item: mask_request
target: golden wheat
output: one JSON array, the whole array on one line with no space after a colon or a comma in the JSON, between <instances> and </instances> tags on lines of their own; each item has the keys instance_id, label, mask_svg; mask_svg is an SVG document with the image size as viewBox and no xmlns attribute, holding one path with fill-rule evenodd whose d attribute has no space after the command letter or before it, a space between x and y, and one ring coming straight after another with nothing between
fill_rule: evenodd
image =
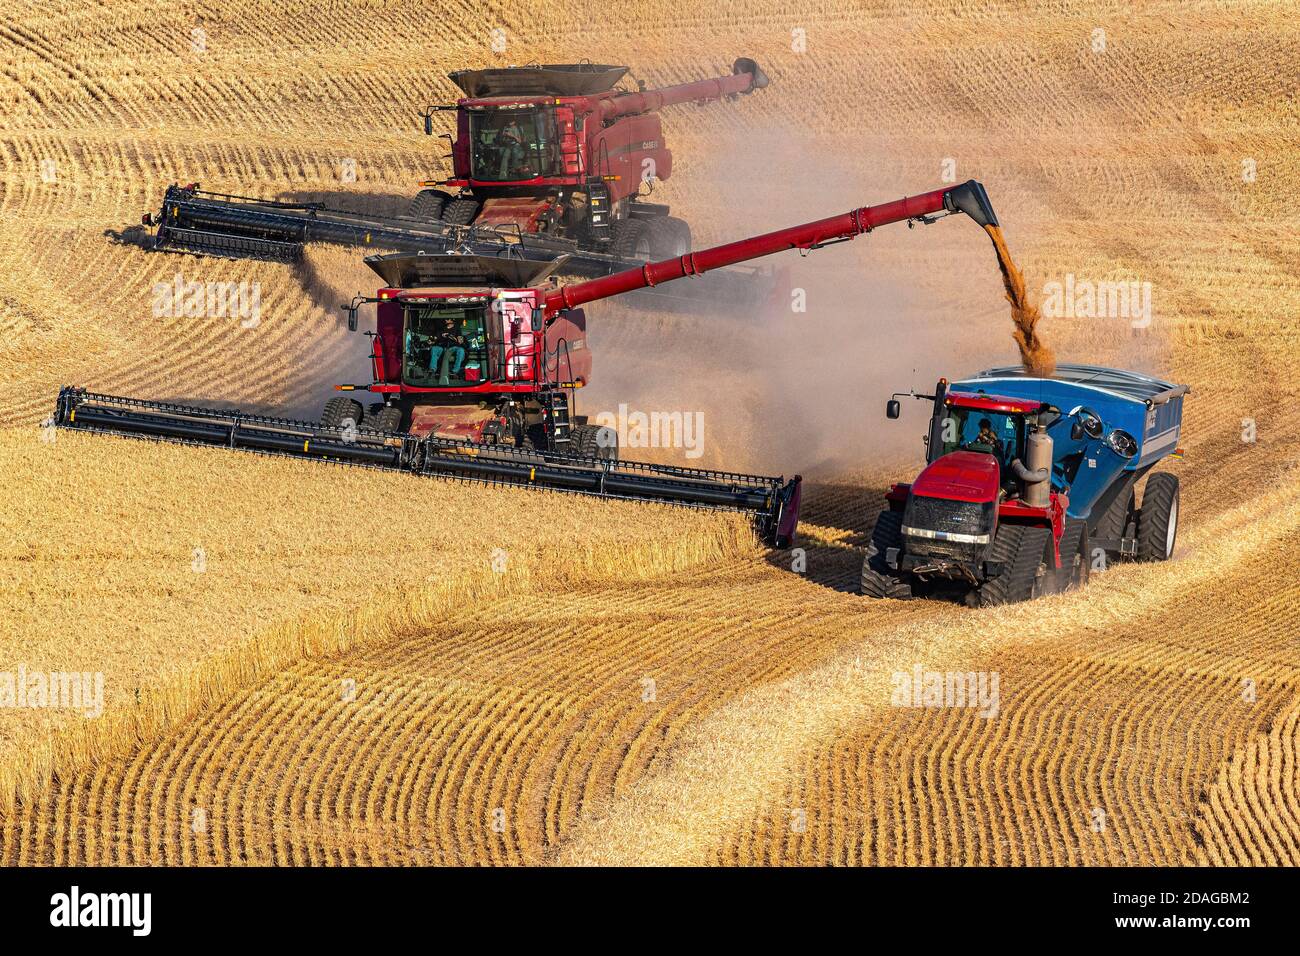
<instances>
[{"instance_id":1,"label":"golden wheat","mask_svg":"<svg viewBox=\"0 0 1300 956\"><path fill-rule=\"evenodd\" d=\"M674 3L632 4L616 30L598 27L582 2L495 11L357 7L323 21L309 5L218 3L198 44L188 8L126 3L59 14L7 9L0 34L10 72L1 87L0 421L25 427L0 434L3 661L50 661L108 671L112 712L91 731L4 712L0 736L23 756L0 767L0 794L27 798L0 823L0 863L284 864L623 862L1002 864L1297 863L1297 592L1278 572L1294 564L1300 345L1294 96L1300 35L1277 6L1155 3L1117 19L1107 6L853 4L784 11L749 0L706 15ZM663 114L676 172L655 193L692 221L699 246L935 186L946 168L985 182L1025 276L1152 283L1154 324L1045 314L1039 326L1062 360L1131 366L1188 382L1179 559L1165 566L1117 566L1080 593L978 615L946 604L865 605L851 589L883 484L916 471L920 444L875 419L879 397L1015 357L999 277L977 232L961 221L873 236L792 263L792 281L808 292L808 314L677 316L610 303L590 308L597 370L582 411L634 406L705 411L708 464L807 471L806 574L791 573L789 555L758 559L738 520L444 485L350 470L62 434L48 447L37 430L58 385L312 413L334 381L365 376L364 350L341 329L336 304L374 283L353 252L314 248L300 267L153 255L103 236L133 224L173 180L270 196L310 196L390 211L446 166L412 120L424 99L451 98L448 68L591 57L594 50L651 83L684 81L754 54L775 80L761 95ZM888 707L889 675L917 664L999 672L1007 695L999 718ZM176 276L261 284L262 322L154 317L151 291ZM493 546L512 553L507 589L483 567ZM487 45L496 26L508 31L504 58ZM341 182L341 159L356 159L357 183ZM200 546L209 570L189 570Z\"/></svg>"}]
</instances>

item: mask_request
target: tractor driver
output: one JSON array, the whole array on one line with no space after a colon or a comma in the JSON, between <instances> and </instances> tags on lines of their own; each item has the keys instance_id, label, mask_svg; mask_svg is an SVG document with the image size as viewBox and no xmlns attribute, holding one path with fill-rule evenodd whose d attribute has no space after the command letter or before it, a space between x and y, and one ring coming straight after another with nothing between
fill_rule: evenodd
<instances>
[{"instance_id":1,"label":"tractor driver","mask_svg":"<svg viewBox=\"0 0 1300 956\"><path fill-rule=\"evenodd\" d=\"M439 371L438 385L449 385L449 373L458 376L465 360L466 353L464 336L457 332L450 318L443 318L434 334L435 343L430 350L430 371Z\"/></svg>"},{"instance_id":2,"label":"tractor driver","mask_svg":"<svg viewBox=\"0 0 1300 956\"><path fill-rule=\"evenodd\" d=\"M989 451L1001 463L1003 459L1004 449L1002 441L994 429L990 418L984 417L979 420L979 433L972 441L968 443L967 447L978 445L988 447Z\"/></svg>"}]
</instances>

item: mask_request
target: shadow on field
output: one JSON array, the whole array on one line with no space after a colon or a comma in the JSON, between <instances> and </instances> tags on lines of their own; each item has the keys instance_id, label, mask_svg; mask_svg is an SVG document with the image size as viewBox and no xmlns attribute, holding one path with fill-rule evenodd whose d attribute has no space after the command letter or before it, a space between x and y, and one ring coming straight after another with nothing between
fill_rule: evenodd
<instances>
[{"instance_id":1,"label":"shadow on field","mask_svg":"<svg viewBox=\"0 0 1300 956\"><path fill-rule=\"evenodd\" d=\"M806 536L796 535L795 549L802 549L802 558L796 550L771 551L766 559L770 565L788 573L797 574L822 587L845 593L857 593L864 551L883 500L884 488L850 483L812 481L804 483L800 522L805 528L812 525L849 532L833 545L820 544Z\"/></svg>"},{"instance_id":2,"label":"shadow on field","mask_svg":"<svg viewBox=\"0 0 1300 956\"><path fill-rule=\"evenodd\" d=\"M138 247L146 250L152 248L153 236L143 225L132 225L121 230L105 229L103 235L114 245L129 245Z\"/></svg>"},{"instance_id":3,"label":"shadow on field","mask_svg":"<svg viewBox=\"0 0 1300 956\"><path fill-rule=\"evenodd\" d=\"M802 558L794 549L770 552L766 558L768 564L787 573L797 574L813 583L834 591L850 594L859 594L861 572L867 545L879 514L885 507L885 486L811 482L805 484L800 523L802 527L815 526L849 532L831 544L822 544L808 536L796 536L795 549L802 549ZM964 587L932 582L919 597L963 605L966 592Z\"/></svg>"}]
</instances>

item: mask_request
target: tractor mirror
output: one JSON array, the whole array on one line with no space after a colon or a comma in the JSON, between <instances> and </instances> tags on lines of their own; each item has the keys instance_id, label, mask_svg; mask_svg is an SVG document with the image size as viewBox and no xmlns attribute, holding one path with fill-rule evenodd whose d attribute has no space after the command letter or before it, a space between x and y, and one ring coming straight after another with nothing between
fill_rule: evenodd
<instances>
[{"instance_id":1,"label":"tractor mirror","mask_svg":"<svg viewBox=\"0 0 1300 956\"><path fill-rule=\"evenodd\" d=\"M544 327L544 310L541 308L533 308L531 315L531 328L532 332L537 333L543 331Z\"/></svg>"},{"instance_id":2,"label":"tractor mirror","mask_svg":"<svg viewBox=\"0 0 1300 956\"><path fill-rule=\"evenodd\" d=\"M892 399L887 402L886 411L887 418L892 419L899 419L901 412L901 407L900 402L896 399Z\"/></svg>"},{"instance_id":3,"label":"tractor mirror","mask_svg":"<svg viewBox=\"0 0 1300 956\"><path fill-rule=\"evenodd\" d=\"M424 134L430 136L433 134L433 120L431 111L426 111L423 118L424 122Z\"/></svg>"},{"instance_id":4,"label":"tractor mirror","mask_svg":"<svg viewBox=\"0 0 1300 956\"><path fill-rule=\"evenodd\" d=\"M358 325L358 317L357 312L359 303L355 300L351 303L340 304L340 308L347 314L347 325L348 331L352 332L357 331Z\"/></svg>"}]
</instances>

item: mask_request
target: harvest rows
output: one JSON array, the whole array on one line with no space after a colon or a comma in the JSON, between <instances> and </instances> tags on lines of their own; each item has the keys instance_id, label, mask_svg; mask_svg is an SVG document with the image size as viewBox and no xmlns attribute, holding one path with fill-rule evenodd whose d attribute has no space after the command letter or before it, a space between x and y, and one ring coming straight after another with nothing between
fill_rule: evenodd
<instances>
[{"instance_id":1,"label":"harvest rows","mask_svg":"<svg viewBox=\"0 0 1300 956\"><path fill-rule=\"evenodd\" d=\"M487 14L469 3L321 15L314 5L223 2L202 12L143 3L7 13L0 28L0 357L2 453L24 500L2 516L6 655L69 655L122 677L114 707L152 670L174 676L217 650L263 642L313 615L357 613L383 624L358 647L317 623L308 656L283 651L273 668L234 668L136 733L71 751L29 735L53 726L4 713L0 739L58 767L58 782L0 820L0 863L557 863L1299 863L1297 590L1278 570L1294 565L1300 346L1294 97L1300 35L1281 10L1161 3L1121 16L1110 6L1028 13L1019 5L958 4L937 17L885 1L785 13L754 1L718 13L647 3L627 9L616 30L593 26L582 4L552 3L545 25L520 6ZM976 616L944 602L868 606L850 592L883 485L916 470L918 435L879 419L880 398L1015 356L992 254L979 230L948 226L873 238L785 263L809 296L808 314L682 318L614 305L592 311L596 377L583 410L635 406L706 412L706 464L807 473L806 573L791 572L792 555L758 556L732 521L438 485L426 498L359 472L67 436L45 449L35 432L60 384L311 414L334 382L365 377L364 345L342 331L337 304L374 283L354 252L313 247L298 267L145 254L131 228L173 180L267 196L313 195L391 211L444 166L417 126L422 102L451 96L446 70L492 62L490 29L507 28L510 63L600 56L653 83L683 80L755 54L774 80L760 96L663 117L676 171L655 193L690 218L704 243L934 186L945 158L987 184L1029 285L1064 276L1151 281L1157 314L1149 331L1106 319L1045 319L1045 333L1060 358L1135 366L1193 384L1185 421L1184 529L1176 562L1098 574L1088 592ZM408 619L429 583L420 559L435 538L446 561L480 565L492 544L460 533L485 515L515 553L545 528L561 585L536 563L517 589ZM889 675L918 665L999 673L1004 696L999 717L888 707ZM153 316L153 286L183 279L260 284L262 321ZM198 590L187 568L196 533L217 562ZM340 182L341 158L357 159L358 183ZM789 48L792 28L807 29L808 53ZM1096 26L1106 27L1107 53L1091 50Z\"/></svg>"}]
</instances>

